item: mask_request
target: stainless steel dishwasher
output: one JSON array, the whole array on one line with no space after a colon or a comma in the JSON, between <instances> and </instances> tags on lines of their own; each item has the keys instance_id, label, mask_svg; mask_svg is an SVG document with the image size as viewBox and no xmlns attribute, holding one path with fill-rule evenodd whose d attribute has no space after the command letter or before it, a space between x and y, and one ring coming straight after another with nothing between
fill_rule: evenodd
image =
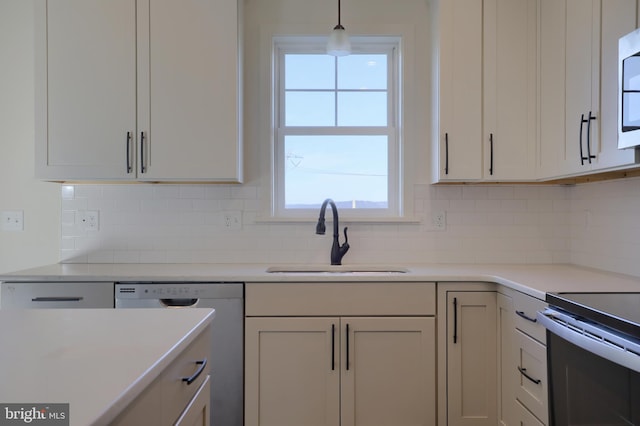
<instances>
[{"instance_id":1,"label":"stainless steel dishwasher","mask_svg":"<svg viewBox=\"0 0 640 426\"><path fill-rule=\"evenodd\" d=\"M200 307L205 308L212 308L216 311L212 329L212 358L210 362L211 376L211 425L220 426L243 426L243 394L244 390L243 375L244 354L243 350L244 336L243 326L244 316L244 283L205 282L193 283L169 282L120 282L115 284L115 308L169 308L180 309Z\"/></svg>"}]
</instances>

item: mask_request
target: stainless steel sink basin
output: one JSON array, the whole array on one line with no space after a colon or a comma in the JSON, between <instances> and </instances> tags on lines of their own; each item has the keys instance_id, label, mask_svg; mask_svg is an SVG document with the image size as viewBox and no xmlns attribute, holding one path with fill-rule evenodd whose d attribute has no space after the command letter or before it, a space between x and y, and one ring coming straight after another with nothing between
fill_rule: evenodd
<instances>
[{"instance_id":1,"label":"stainless steel sink basin","mask_svg":"<svg viewBox=\"0 0 640 426\"><path fill-rule=\"evenodd\" d=\"M371 266L363 265L283 265L279 266L274 266L267 268L266 273L298 274L383 274L389 274L408 273L408 269L401 267L396 267L375 265Z\"/></svg>"}]
</instances>

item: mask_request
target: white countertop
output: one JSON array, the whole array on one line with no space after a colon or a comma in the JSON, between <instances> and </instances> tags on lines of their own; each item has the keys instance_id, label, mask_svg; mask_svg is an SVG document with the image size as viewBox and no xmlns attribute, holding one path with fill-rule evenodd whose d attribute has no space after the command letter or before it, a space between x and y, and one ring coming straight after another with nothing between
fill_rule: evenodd
<instances>
[{"instance_id":1,"label":"white countertop","mask_svg":"<svg viewBox=\"0 0 640 426\"><path fill-rule=\"evenodd\" d=\"M267 268L274 265L248 264L54 264L46 266L0 275L0 281L162 281L185 282L220 281L235 282L297 282L301 283L359 281L365 282L386 281L420 281L435 282L472 281L495 282L543 299L547 292L583 291L587 292L604 291L618 292L633 291L640 292L640 278L576 266L559 264L537 265L486 264L482 265L466 264L389 265L391 269L404 268L409 272L388 274L358 272L354 274L328 273L266 273ZM384 269L385 265L371 265L374 270ZM290 265L294 268L308 268L310 265ZM354 265L365 270L367 265ZM326 269L328 265L317 265Z\"/></svg>"},{"instance_id":2,"label":"white countertop","mask_svg":"<svg viewBox=\"0 0 640 426\"><path fill-rule=\"evenodd\" d=\"M212 309L127 309L123 310L97 309L44 309L40 310L0 310L0 403L70 403L70 425L106 425L112 420L175 359L213 319L214 313Z\"/></svg>"}]
</instances>

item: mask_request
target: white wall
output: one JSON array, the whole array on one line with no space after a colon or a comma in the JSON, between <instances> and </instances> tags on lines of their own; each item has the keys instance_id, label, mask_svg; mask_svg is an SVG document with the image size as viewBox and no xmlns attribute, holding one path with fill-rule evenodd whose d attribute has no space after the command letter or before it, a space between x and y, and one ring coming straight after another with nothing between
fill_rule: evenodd
<instances>
[{"instance_id":1,"label":"white wall","mask_svg":"<svg viewBox=\"0 0 640 426\"><path fill-rule=\"evenodd\" d=\"M0 230L0 273L58 261L60 218L60 192L58 184L40 182L34 179L34 144L33 23L33 6L30 0L1 0L0 5L0 210L24 210L24 232L8 232Z\"/></svg>"},{"instance_id":2,"label":"white wall","mask_svg":"<svg viewBox=\"0 0 640 426\"><path fill-rule=\"evenodd\" d=\"M570 192L571 216L571 263L617 272L640 276L640 177L624 180L592 183L575 186Z\"/></svg>"}]
</instances>

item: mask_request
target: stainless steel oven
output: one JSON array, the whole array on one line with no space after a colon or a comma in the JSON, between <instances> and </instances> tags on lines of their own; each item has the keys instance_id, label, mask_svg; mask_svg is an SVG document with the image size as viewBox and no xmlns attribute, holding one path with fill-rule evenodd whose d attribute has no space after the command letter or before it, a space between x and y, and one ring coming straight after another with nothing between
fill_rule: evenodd
<instances>
[{"instance_id":1,"label":"stainless steel oven","mask_svg":"<svg viewBox=\"0 0 640 426\"><path fill-rule=\"evenodd\" d=\"M550 423L557 426L580 425L640 425L640 293L566 293L546 295L549 308L538 314L538 319L547 329L547 338Z\"/></svg>"}]
</instances>

